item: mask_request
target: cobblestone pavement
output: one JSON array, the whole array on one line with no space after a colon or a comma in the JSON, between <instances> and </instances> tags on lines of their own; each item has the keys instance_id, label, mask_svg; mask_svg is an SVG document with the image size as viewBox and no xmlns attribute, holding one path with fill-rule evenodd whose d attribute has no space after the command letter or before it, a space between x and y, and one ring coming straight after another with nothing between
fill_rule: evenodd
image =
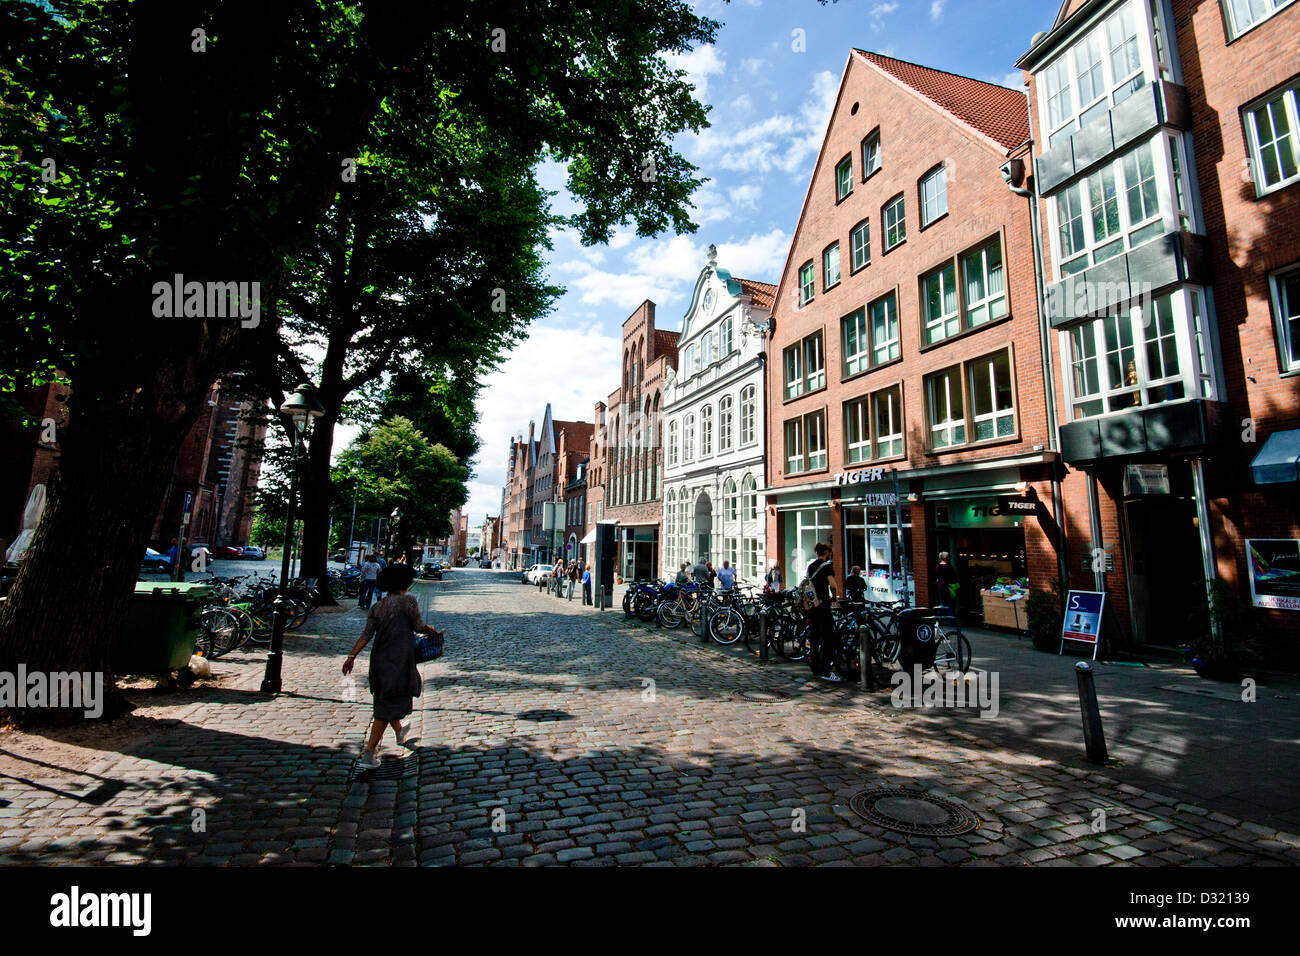
<instances>
[{"instance_id":1,"label":"cobblestone pavement","mask_svg":"<svg viewBox=\"0 0 1300 956\"><path fill-rule=\"evenodd\" d=\"M363 682L349 688L338 668L362 624L361 611L318 615L308 624L320 634L291 636L286 651L284 695L259 695L260 661L250 657L230 664L247 670L234 689L218 691L184 711L181 723L128 753L110 755L84 775L38 766L23 780L0 777L0 861L9 863L344 864L952 865L1294 865L1300 862L1300 838L1129 785L1114 775L1025 753L981 739L981 721L969 712L918 713L891 708L888 695L811 682L789 668L770 666L623 621L618 610L599 613L519 585L515 575L459 570L443 582L417 586L449 640L445 658L422 666L426 683L414 717L418 739L401 751L388 738L381 771L350 780L371 704ZM888 785L922 789L969 806L982 821L973 833L949 837L909 836L875 827L849 808L855 792ZM768 691L766 703L743 698L743 691Z\"/></svg>"}]
</instances>

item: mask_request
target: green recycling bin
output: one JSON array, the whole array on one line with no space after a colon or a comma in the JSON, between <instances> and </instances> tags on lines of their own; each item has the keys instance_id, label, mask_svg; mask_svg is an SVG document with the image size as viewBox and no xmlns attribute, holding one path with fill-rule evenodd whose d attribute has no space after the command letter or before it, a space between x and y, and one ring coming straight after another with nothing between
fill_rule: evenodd
<instances>
[{"instance_id":1,"label":"green recycling bin","mask_svg":"<svg viewBox=\"0 0 1300 956\"><path fill-rule=\"evenodd\" d=\"M113 645L110 660L115 674L161 675L185 666L193 652L200 624L201 610L212 589L206 582L137 582L134 595L122 631Z\"/></svg>"}]
</instances>

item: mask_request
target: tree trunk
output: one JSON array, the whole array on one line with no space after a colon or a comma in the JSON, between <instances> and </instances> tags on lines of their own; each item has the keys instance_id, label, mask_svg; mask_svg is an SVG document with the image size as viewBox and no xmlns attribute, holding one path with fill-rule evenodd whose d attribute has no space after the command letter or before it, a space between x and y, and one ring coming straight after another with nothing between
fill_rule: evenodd
<instances>
[{"instance_id":1,"label":"tree trunk","mask_svg":"<svg viewBox=\"0 0 1300 956\"><path fill-rule=\"evenodd\" d=\"M324 585L328 578L328 561L331 483L330 478L330 459L337 416L337 412L327 411L325 415L315 420L307 452L302 463L299 483L302 530L301 577L306 578L318 578L322 585L323 605L338 606Z\"/></svg>"},{"instance_id":2,"label":"tree trunk","mask_svg":"<svg viewBox=\"0 0 1300 956\"><path fill-rule=\"evenodd\" d=\"M66 441L58 470L51 479L45 512L7 600L0 609L0 671L14 672L21 663L28 672L77 672L103 675L104 718L123 713L127 704L115 688L110 649L122 630L152 524L185 434L196 419L198 411L189 411L166 423L135 408L118 405L80 415L67 427L76 429L76 441ZM84 709L29 709L20 716L36 722L70 723L82 718Z\"/></svg>"}]
</instances>

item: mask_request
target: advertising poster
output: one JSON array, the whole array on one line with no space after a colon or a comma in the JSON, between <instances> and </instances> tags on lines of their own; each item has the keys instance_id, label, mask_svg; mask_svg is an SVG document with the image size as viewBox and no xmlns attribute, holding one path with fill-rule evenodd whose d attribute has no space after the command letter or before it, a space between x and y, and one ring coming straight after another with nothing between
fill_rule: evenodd
<instances>
[{"instance_id":1,"label":"advertising poster","mask_svg":"<svg viewBox=\"0 0 1300 956\"><path fill-rule=\"evenodd\" d=\"M1296 610L1300 610L1300 539L1251 539L1246 541L1249 561L1249 575L1252 603L1256 607Z\"/></svg>"},{"instance_id":2,"label":"advertising poster","mask_svg":"<svg viewBox=\"0 0 1300 956\"><path fill-rule=\"evenodd\" d=\"M1094 648L1094 658L1099 638L1103 605L1105 596L1104 592L1078 591L1072 590L1068 592L1063 625L1061 653L1067 640L1092 644Z\"/></svg>"}]
</instances>

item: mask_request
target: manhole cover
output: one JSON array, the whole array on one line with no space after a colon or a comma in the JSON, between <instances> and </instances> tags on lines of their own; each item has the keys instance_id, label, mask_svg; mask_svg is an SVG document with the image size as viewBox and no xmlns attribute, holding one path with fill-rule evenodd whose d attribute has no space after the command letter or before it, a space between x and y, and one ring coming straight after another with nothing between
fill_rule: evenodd
<instances>
[{"instance_id":1,"label":"manhole cover","mask_svg":"<svg viewBox=\"0 0 1300 956\"><path fill-rule=\"evenodd\" d=\"M955 836L971 832L980 826L980 819L969 809L952 801L917 790L898 788L880 788L860 792L851 798L850 807L860 816L874 825L900 833L923 836Z\"/></svg>"},{"instance_id":2,"label":"manhole cover","mask_svg":"<svg viewBox=\"0 0 1300 956\"><path fill-rule=\"evenodd\" d=\"M570 720L574 719L573 715L563 711L557 710L550 710L539 709L521 712L515 715L517 720L525 720L539 722L557 721Z\"/></svg>"},{"instance_id":3,"label":"manhole cover","mask_svg":"<svg viewBox=\"0 0 1300 956\"><path fill-rule=\"evenodd\" d=\"M349 784L359 781L392 780L402 779L416 776L418 772L418 760L413 754L405 758L383 761L379 767L371 769L362 768L355 760L349 774Z\"/></svg>"},{"instance_id":4,"label":"manhole cover","mask_svg":"<svg viewBox=\"0 0 1300 956\"><path fill-rule=\"evenodd\" d=\"M785 702L791 699L791 695L783 691L772 690L750 689L735 692L735 696L739 699L751 702L764 703L778 703Z\"/></svg>"}]
</instances>

